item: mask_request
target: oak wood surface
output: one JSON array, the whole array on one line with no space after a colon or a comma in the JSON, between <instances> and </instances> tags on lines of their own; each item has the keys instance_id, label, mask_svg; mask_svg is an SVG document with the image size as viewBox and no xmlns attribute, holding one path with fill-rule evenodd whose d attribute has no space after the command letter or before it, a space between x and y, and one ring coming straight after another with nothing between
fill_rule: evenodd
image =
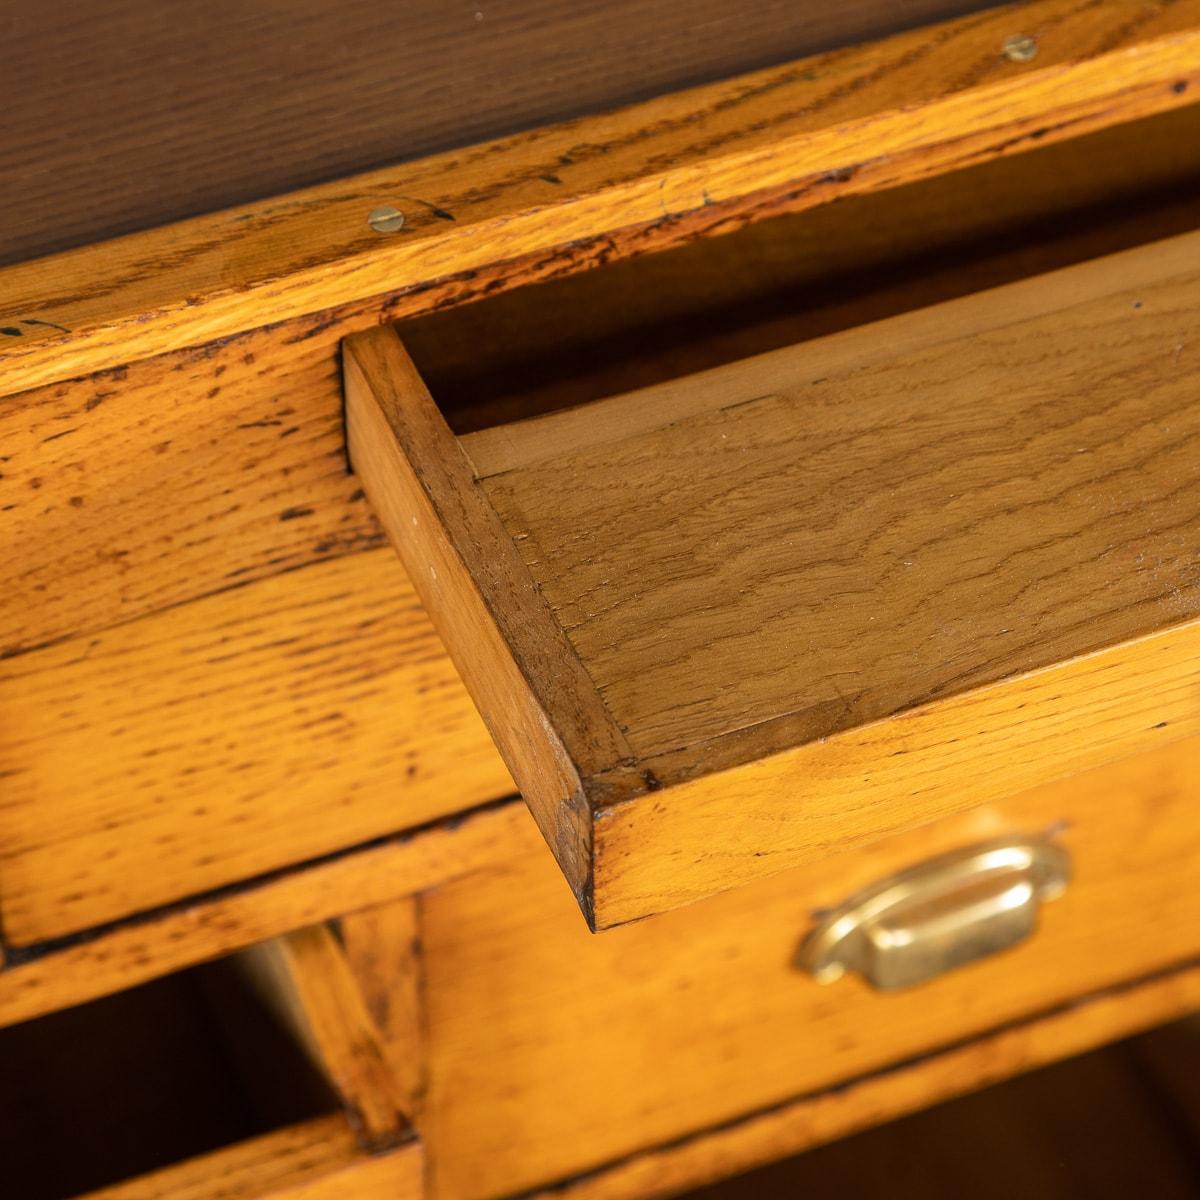
<instances>
[{"instance_id":1,"label":"oak wood surface","mask_svg":"<svg viewBox=\"0 0 1200 1200\"><path fill-rule=\"evenodd\" d=\"M343 474L337 340L363 312L293 322L26 394L3 405L3 522L0 691L5 857L0 883L9 935L25 944L338 850L506 792L509 780L390 552L369 550L383 539L355 480ZM539 402L593 398L612 380L640 385L1102 253L1196 224L1190 147L1200 135L1200 105L882 194L867 195L525 292L497 316L490 300L445 315L472 319L442 332L440 345L526 344L532 371L483 352L496 380L512 378L526 405L539 401L527 381L543 377L551 352L532 332L543 327L571 348L573 372ZM324 752L297 762L295 711L271 722L272 700L347 719L303 728ZM396 302L395 315L487 293L487 274ZM622 357L651 313L628 303L628 295L656 296L671 328L647 324L638 356ZM434 369L456 403L483 395L477 381ZM119 785L122 772L134 775L163 804L136 804ZM105 649L118 688L104 685L87 661ZM395 713L429 711L438 738L418 721L393 726ZM93 762L85 787L74 764ZM564 332L562 313L577 314L577 324ZM501 416L523 415L506 399ZM285 786L289 805L269 802Z\"/></svg>"},{"instance_id":2,"label":"oak wood surface","mask_svg":"<svg viewBox=\"0 0 1200 1200\"><path fill-rule=\"evenodd\" d=\"M393 332L381 329L349 340L347 400L353 462L588 916L599 927L647 915L859 840L1186 733L1200 726L1194 691L1200 584L1190 532L1199 519L1200 429L1187 372L1200 280L1200 235L1192 234L603 402L464 436L423 436L438 415ZM580 787L598 830L579 829ZM517 668L501 700L493 690L505 664ZM552 765L566 753L580 784Z\"/></svg>"},{"instance_id":3,"label":"oak wood surface","mask_svg":"<svg viewBox=\"0 0 1200 1200\"><path fill-rule=\"evenodd\" d=\"M1137 1032L1200 1006L1200 968L1192 967L1140 982L987 1035L969 1043L900 1064L825 1092L792 1101L628 1158L565 1183L530 1193L530 1200L663 1200L692 1188L807 1149L1050 1062Z\"/></svg>"},{"instance_id":4,"label":"oak wood surface","mask_svg":"<svg viewBox=\"0 0 1200 1200\"><path fill-rule=\"evenodd\" d=\"M796 740L816 738L969 688L1085 653L1200 616L1200 556L1189 531L1200 523L1200 426L1191 379L1199 360L1192 336L1200 301L1200 235L1191 235L586 407L468 435L461 442L493 507L638 758L648 759L788 717Z\"/></svg>"},{"instance_id":5,"label":"oak wood surface","mask_svg":"<svg viewBox=\"0 0 1200 1200\"><path fill-rule=\"evenodd\" d=\"M532 414L548 404L598 399L1195 227L1200 172L1186 148L1200 138L1200 104L1176 112L883 193L857 197L739 231L477 303L491 280L463 280L390 304L388 314L407 318L405 339L453 424L491 424ZM342 334L366 313L357 309L265 329L197 349L176 351L79 381L37 389L0 407L0 434L5 456L0 494L5 549L0 574L8 599L0 611L0 654L6 656L382 542L382 534L345 465L338 347ZM455 306L435 317L411 320L424 304Z\"/></svg>"},{"instance_id":6,"label":"oak wood surface","mask_svg":"<svg viewBox=\"0 0 1200 1200\"><path fill-rule=\"evenodd\" d=\"M90 1194L85 1200L422 1200L421 1149L413 1142L381 1155L363 1155L343 1117L336 1115L272 1133Z\"/></svg>"},{"instance_id":7,"label":"oak wood surface","mask_svg":"<svg viewBox=\"0 0 1200 1200\"><path fill-rule=\"evenodd\" d=\"M407 897L510 862L516 851L536 840L528 808L515 797L413 833L398 835L315 864L307 864L229 892L219 892L55 944L18 952L0 973L0 1027L125 989L299 928L340 917L352 965L359 973L389 922L378 908L405 903ZM1195 745L1187 739L1143 757L1094 772L1090 778L1115 780L1108 785L1151 796L1180 787L1194 769ZM399 1011L389 1045L406 1046L412 1030ZM379 970L380 977L404 976L406 956L397 947L390 966ZM373 1012L386 1008L367 977L362 983ZM351 911L363 913L361 922L345 917Z\"/></svg>"},{"instance_id":8,"label":"oak wood surface","mask_svg":"<svg viewBox=\"0 0 1200 1200\"><path fill-rule=\"evenodd\" d=\"M1001 1026L1193 958L1200 935L1200 900L1189 883L1200 866L1200 740L959 815L855 854L844 854L594 938L582 928L553 865L533 838L503 867L439 887L421 901L429 1041L429 1088L422 1128L436 1197L495 1197L599 1167L638 1150L760 1111L777 1136L785 1127L796 1148L933 1097L920 1078L923 1058ZM1063 898L1043 907L1037 932L1023 945L913 990L882 996L852 976L824 988L793 969L792 958L813 914L887 874L955 846L1007 832L1041 831L1053 826L1071 852L1076 873ZM938 1085L951 1091L1009 1073L1112 1032L1073 1033L1066 1018L1035 1054L1023 1040L991 1059L984 1050L954 1083L955 1068L932 1068ZM814 1097L832 1085L891 1070L893 1082L785 1110L794 1097ZM1194 982L1151 1012L1127 1011L1133 1026L1180 1012L1197 1002ZM581 1195L627 1194L581 1182ZM636 1176L648 1185L653 1171L643 1165Z\"/></svg>"},{"instance_id":9,"label":"oak wood surface","mask_svg":"<svg viewBox=\"0 0 1200 1200\"><path fill-rule=\"evenodd\" d=\"M335 559L304 572L282 575L0 664L4 780L0 890L5 938L16 946L39 941L420 824L511 792L508 774L390 550Z\"/></svg>"},{"instance_id":10,"label":"oak wood surface","mask_svg":"<svg viewBox=\"0 0 1200 1200\"><path fill-rule=\"evenodd\" d=\"M525 837L532 820L521 800L513 799L456 817L453 821L393 837L227 891L220 891L73 937L11 954L0 976L0 1026L6 1026L115 992L317 922L342 917L356 908L387 904L503 861Z\"/></svg>"},{"instance_id":11,"label":"oak wood surface","mask_svg":"<svg viewBox=\"0 0 1200 1200\"><path fill-rule=\"evenodd\" d=\"M184 346L195 346L344 304L365 303L358 326L372 323L391 295L448 276L507 264L496 280L527 278L529 257L557 255L552 270L568 271L596 256L618 257L766 215L901 183L1186 104L1200 69L1200 6L1193 0L1148 5L1139 0L1080 6L1076 0L1037 0L1012 11L998 10L643 103L616 114L591 117L420 161L3 269L3 394L73 378ZM407 221L401 234L381 237L366 225L367 213L384 202L405 206ZM1028 63L1012 62L1001 50L1017 19L1038 38L1038 55Z\"/></svg>"},{"instance_id":12,"label":"oak wood surface","mask_svg":"<svg viewBox=\"0 0 1200 1200\"><path fill-rule=\"evenodd\" d=\"M475 7L417 0L389 7L353 0L332 7L321 0L194 4L179 0L84 0L35 13L16 3L0 9L0 112L0 190L6 199L0 265L263 198L340 176L591 112L983 7L977 0L853 0L837 5L760 2L751 21L714 0L682 10L662 0L619 0L591 10L556 0L515 0Z\"/></svg>"},{"instance_id":13,"label":"oak wood surface","mask_svg":"<svg viewBox=\"0 0 1200 1200\"><path fill-rule=\"evenodd\" d=\"M329 1083L344 1106L346 1114L365 1151L376 1153L393 1147L410 1136L410 1097L393 1072L380 1028L369 1013L363 993L339 943L328 924L320 924L300 929L250 948L237 958L237 965Z\"/></svg>"}]
</instances>

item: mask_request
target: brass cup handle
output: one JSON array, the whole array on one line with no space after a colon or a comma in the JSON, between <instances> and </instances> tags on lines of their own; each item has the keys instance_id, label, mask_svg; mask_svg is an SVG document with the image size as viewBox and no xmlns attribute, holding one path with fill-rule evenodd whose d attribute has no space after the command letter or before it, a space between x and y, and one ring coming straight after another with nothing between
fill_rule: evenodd
<instances>
[{"instance_id":1,"label":"brass cup handle","mask_svg":"<svg viewBox=\"0 0 1200 1200\"><path fill-rule=\"evenodd\" d=\"M974 845L930 860L888 878L860 892L823 917L802 942L796 964L822 982L832 982L848 970L858 971L873 987L886 990L911 986L1020 942L1034 932L1040 903L1060 896L1070 878L1070 859L1065 849L1044 837L1000 839Z\"/></svg>"}]
</instances>

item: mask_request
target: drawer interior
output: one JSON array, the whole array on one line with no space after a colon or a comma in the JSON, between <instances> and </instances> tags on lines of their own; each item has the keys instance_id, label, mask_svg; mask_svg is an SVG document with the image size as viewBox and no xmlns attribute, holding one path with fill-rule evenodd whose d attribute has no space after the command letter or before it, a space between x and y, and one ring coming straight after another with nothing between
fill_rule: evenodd
<instances>
[{"instance_id":1,"label":"drawer interior","mask_svg":"<svg viewBox=\"0 0 1200 1200\"><path fill-rule=\"evenodd\" d=\"M419 358L446 364L425 380L406 347L407 325L348 338L344 354L350 459L593 928L639 919L816 856L1188 733L1200 720L1187 673L1200 607L1195 538L1200 432L1188 380L1200 286L1200 234L1191 232L976 292L995 264L903 288L886 300L899 314L812 338L814 300L787 311L822 233L808 213L666 256L630 262L605 283L605 270L503 302L490 333L484 304L453 337L451 317L415 327ZM1109 213L1059 258L1131 236ZM1018 188L998 208L996 229L1030 214L1031 195ZM557 345L539 391L537 355ZM491 393L473 386L490 368L501 381ZM649 324L624 356L619 348L640 320ZM920 309L939 289L969 293ZM521 394L522 416L493 423ZM826 264L845 274L835 241Z\"/></svg>"},{"instance_id":2,"label":"drawer interior","mask_svg":"<svg viewBox=\"0 0 1200 1200\"><path fill-rule=\"evenodd\" d=\"M1002 158L886 191L846 197L816 208L763 220L724 235L704 237L667 251L646 254L403 321L404 345L454 432L464 433L631 391L1194 229L1200 222L1200 167L1191 148L1200 143L1200 103L1011 158Z\"/></svg>"}]
</instances>

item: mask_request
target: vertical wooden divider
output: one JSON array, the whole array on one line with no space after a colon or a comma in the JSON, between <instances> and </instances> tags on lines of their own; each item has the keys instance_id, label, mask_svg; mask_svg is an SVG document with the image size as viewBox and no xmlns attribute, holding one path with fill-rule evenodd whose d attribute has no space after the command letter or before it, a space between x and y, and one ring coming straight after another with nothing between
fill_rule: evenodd
<instances>
[{"instance_id":1,"label":"vertical wooden divider","mask_svg":"<svg viewBox=\"0 0 1200 1200\"><path fill-rule=\"evenodd\" d=\"M248 949L237 960L250 983L275 1013L292 1031L341 1100L365 1150L375 1152L385 1150L406 1139L410 1133L409 1098L392 1071L383 1036L371 1016L359 985L330 926L322 924L304 928Z\"/></svg>"},{"instance_id":2,"label":"vertical wooden divider","mask_svg":"<svg viewBox=\"0 0 1200 1200\"><path fill-rule=\"evenodd\" d=\"M426 1071L419 896L413 896L346 915L338 921L347 962L361 990L369 1013L381 1035L385 1055L406 1102L410 1119L416 1121L421 1111L426 1083Z\"/></svg>"}]
</instances>

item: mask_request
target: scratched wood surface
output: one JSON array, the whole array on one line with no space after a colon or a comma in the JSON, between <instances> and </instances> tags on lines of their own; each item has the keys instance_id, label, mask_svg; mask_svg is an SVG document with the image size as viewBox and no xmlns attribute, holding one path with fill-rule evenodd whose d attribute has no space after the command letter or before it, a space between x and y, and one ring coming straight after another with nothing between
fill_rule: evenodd
<instances>
[{"instance_id":1,"label":"scratched wood surface","mask_svg":"<svg viewBox=\"0 0 1200 1200\"><path fill-rule=\"evenodd\" d=\"M484 490L635 753L646 759L790 716L789 738L819 738L967 688L1104 647L1200 615L1200 547L1188 533L1200 523L1200 421L1191 380L1200 358L1192 333L1200 305L1200 236L1189 237L714 371L555 416L486 430L461 440Z\"/></svg>"},{"instance_id":2,"label":"scratched wood surface","mask_svg":"<svg viewBox=\"0 0 1200 1200\"><path fill-rule=\"evenodd\" d=\"M474 708L389 549L331 560L299 573L284 574L4 662L0 695L4 718L1 735L6 770L1 885L5 937L11 945L29 944L427 822L512 791L512 783Z\"/></svg>"},{"instance_id":3,"label":"scratched wood surface","mask_svg":"<svg viewBox=\"0 0 1200 1200\"><path fill-rule=\"evenodd\" d=\"M421 899L429 1082L423 1125L435 1197L482 1200L616 1162L640 1149L801 1098L972 1039L986 1031L1193 958L1200 947L1200 898L1189 885L1200 865L1200 741L1195 741L995 803L856 853L842 854L661 916L589 938L550 859L532 835L507 863L478 877L447 883ZM1006 832L1043 830L1060 821L1075 875L1063 898L1043 906L1037 932L1018 948L956 971L917 989L881 996L854 976L825 987L796 972L790 962L813 914L890 873L945 850ZM882 1117L865 1095L825 1125L820 1115L790 1118L796 1148ZM581 1195L640 1195L637 1191L580 1182ZM1197 1003L1177 996L1159 1020ZM645 1166L641 1181L654 1196L653 1171ZM979 1061L961 1084L980 1083ZM1006 1073L1032 1064L1015 1054ZM1054 1053L1068 1053L1069 1035Z\"/></svg>"},{"instance_id":4,"label":"scratched wood surface","mask_svg":"<svg viewBox=\"0 0 1200 1200\"><path fill-rule=\"evenodd\" d=\"M584 114L989 6L976 0L850 0L835 6L767 0L750 20L718 0L702 0L685 11L663 0L620 0L592 10L558 0L514 0L475 6L415 0L394 7L352 0L333 6L320 0L195 4L182 0L86 0L37 12L11 3L0 9L0 192L6 199L0 265L240 204L369 169Z\"/></svg>"},{"instance_id":5,"label":"scratched wood surface","mask_svg":"<svg viewBox=\"0 0 1200 1200\"><path fill-rule=\"evenodd\" d=\"M463 436L424 436L440 419L393 330L381 329L347 341L347 400L354 465L590 920L601 927L652 913L785 866L898 819L911 825L1013 788L1048 779L1197 727L1193 646L1200 627L1200 573L1194 541L1200 436L1187 366L1200 287L1200 236L1192 234L602 402ZM502 698L494 685L510 670L528 693L524 707ZM1025 709L1019 727L1003 716Z\"/></svg>"},{"instance_id":6,"label":"scratched wood surface","mask_svg":"<svg viewBox=\"0 0 1200 1200\"><path fill-rule=\"evenodd\" d=\"M343 473L337 347L344 323L292 322L285 337L266 329L196 351L179 351L77 384L45 387L0 410L7 461L0 482L5 533L0 681L6 805L0 892L8 939L25 945L353 845L504 793L512 784L424 616L354 480ZM1198 181L1187 147L1200 137L1200 105L887 193L859 197L506 297L460 308L420 328L421 361L467 424L522 415L504 381L534 410L611 393L610 384L644 385L1195 226ZM554 352L540 329L570 346L576 371L542 372ZM449 284L430 301L447 302L488 289L486 278ZM480 345L482 362L462 365L447 350ZM79 787L76 760L92 762L88 786ZM629 297L657 295L656 317ZM496 357L497 341L526 357ZM298 737L321 752L297 757ZM269 802L286 789L288 806Z\"/></svg>"},{"instance_id":7,"label":"scratched wood surface","mask_svg":"<svg viewBox=\"0 0 1200 1200\"><path fill-rule=\"evenodd\" d=\"M3 394L77 377L183 346L193 346L347 304L370 302L359 326L375 321L391 296L448 276L490 269L505 287L537 273L560 273L785 211L907 182L1186 104L1200 75L1200 0L1148 4L1135 0L1083 6L1075 0L1038 0L1010 11L996 10L637 105L380 171L2 270ZM1001 50L1017 19L1039 39L1033 60L1015 63ZM403 232L383 237L367 226L368 212L389 202L407 211Z\"/></svg>"},{"instance_id":8,"label":"scratched wood surface","mask_svg":"<svg viewBox=\"0 0 1200 1200\"><path fill-rule=\"evenodd\" d=\"M506 861L513 847L528 835L531 817L519 799L511 798L422 830L398 834L312 864L299 865L237 888L218 891L77 935L58 943L44 943L12 952L0 976L0 1026L7 1026L120 991L314 923L346 916L349 912L398 902L419 892Z\"/></svg>"}]
</instances>

